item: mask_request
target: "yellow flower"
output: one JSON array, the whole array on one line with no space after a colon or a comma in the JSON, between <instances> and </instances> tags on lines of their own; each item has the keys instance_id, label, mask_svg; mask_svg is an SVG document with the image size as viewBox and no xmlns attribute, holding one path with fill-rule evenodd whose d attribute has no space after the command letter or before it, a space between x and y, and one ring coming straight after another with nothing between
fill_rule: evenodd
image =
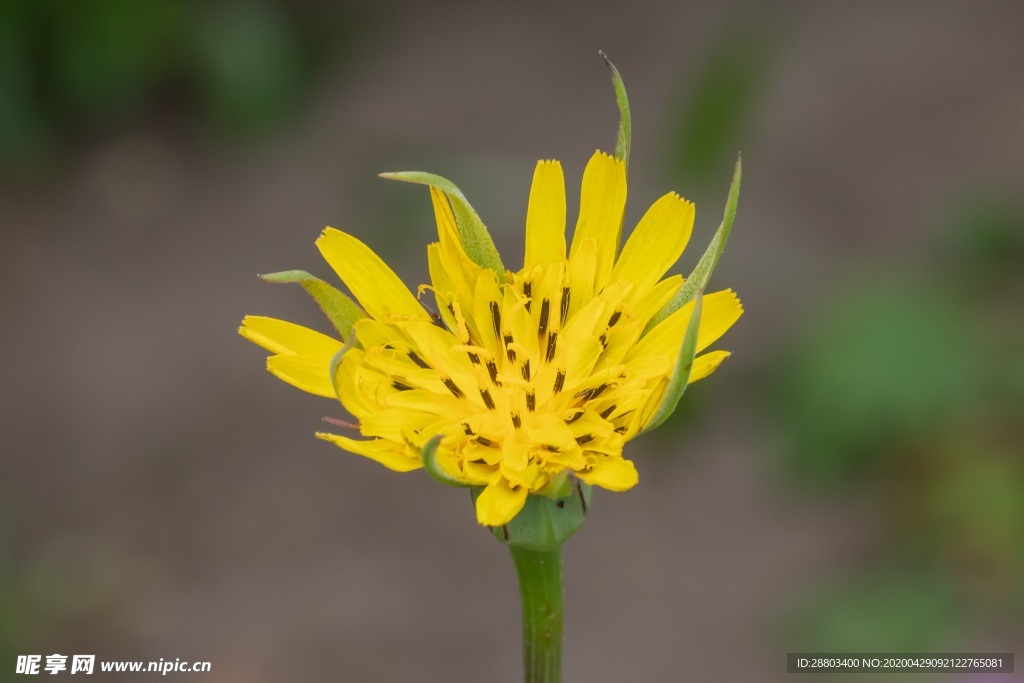
<instances>
[{"instance_id":1,"label":"yellow flower","mask_svg":"<svg viewBox=\"0 0 1024 683\"><path fill-rule=\"evenodd\" d=\"M599 151L591 159L583 176L579 216L570 249L566 250L566 205L563 172L558 161L539 161L534 174L526 220L525 261L518 273L480 265L461 225L461 193L430 187L440 241L427 247L431 284L419 288L432 292L438 313L432 315L370 248L351 235L328 227L316 242L320 252L361 305L361 311L340 297L349 324L335 325L344 341L279 319L246 316L239 333L272 353L267 369L283 380L310 393L338 399L358 422L359 438L325 432L316 436L400 472L422 468L424 447L437 435L436 463L449 480L483 488L476 502L477 521L486 526L506 525L523 507L529 494L556 488L569 475L609 490L624 491L638 484L637 468L622 455L623 445L649 426L661 406L677 366L695 304L702 305L695 347L699 353L713 343L742 315L741 303L731 290L709 294L674 309L667 306L682 288L681 276L663 277L683 252L691 233L695 206L672 192L653 203L617 254L627 187L624 162ZM688 382L708 376L730 354L713 350L695 358ZM304 275L307 289L328 285Z\"/></svg>"}]
</instances>

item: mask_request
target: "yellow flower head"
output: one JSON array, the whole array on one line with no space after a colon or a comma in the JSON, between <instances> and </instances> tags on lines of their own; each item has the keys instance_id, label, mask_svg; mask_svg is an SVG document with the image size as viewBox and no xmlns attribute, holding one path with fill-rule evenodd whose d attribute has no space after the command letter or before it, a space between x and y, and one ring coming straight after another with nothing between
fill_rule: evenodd
<instances>
[{"instance_id":1,"label":"yellow flower head","mask_svg":"<svg viewBox=\"0 0 1024 683\"><path fill-rule=\"evenodd\" d=\"M563 172L558 161L540 161L535 169L527 213L524 265L515 273L505 270L480 222L458 189L434 175L393 173L393 178L429 184L440 241L427 246L431 285L422 285L416 297L372 250L352 235L328 227L316 242L321 253L362 307L311 275L293 271L268 278L303 283L333 321L341 340L277 319L247 316L239 333L271 352L267 368L281 379L311 393L338 399L357 421L360 438L325 432L317 436L400 472L423 468L425 447L446 480L483 488L476 502L477 520L488 527L506 524L523 508L528 495L561 486L568 475L615 492L630 489L639 481L636 467L622 455L623 444L663 419L666 396L712 373L729 354L719 350L692 357L717 340L742 314L741 304L732 291L682 296L683 278L665 275L684 251L692 230L695 206L672 192L660 198L647 211L618 252L627 189L625 164L619 159L597 151L589 161L582 180L580 211L570 249L566 249L566 204ZM419 300L429 289L438 313L432 315ZM689 358L679 352L689 343Z\"/></svg>"}]
</instances>

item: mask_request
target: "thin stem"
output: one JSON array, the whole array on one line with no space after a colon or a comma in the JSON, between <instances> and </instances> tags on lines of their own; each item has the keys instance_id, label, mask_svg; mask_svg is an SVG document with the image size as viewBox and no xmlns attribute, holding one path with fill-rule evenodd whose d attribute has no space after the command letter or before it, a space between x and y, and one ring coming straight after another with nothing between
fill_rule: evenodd
<instances>
[{"instance_id":1,"label":"thin stem","mask_svg":"<svg viewBox=\"0 0 1024 683\"><path fill-rule=\"evenodd\" d=\"M564 617L561 550L557 548L547 551L528 550L512 545L510 548L519 579L523 610L523 623L525 683L561 683L563 621Z\"/></svg>"}]
</instances>

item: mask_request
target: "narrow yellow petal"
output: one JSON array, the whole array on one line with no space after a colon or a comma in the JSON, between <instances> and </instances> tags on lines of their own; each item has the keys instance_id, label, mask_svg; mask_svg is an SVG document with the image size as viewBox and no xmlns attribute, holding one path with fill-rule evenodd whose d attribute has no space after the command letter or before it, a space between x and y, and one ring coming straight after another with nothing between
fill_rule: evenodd
<instances>
[{"instance_id":1,"label":"narrow yellow petal","mask_svg":"<svg viewBox=\"0 0 1024 683\"><path fill-rule=\"evenodd\" d=\"M638 482L638 473L633 463L619 456L603 456L598 458L596 462L591 469L577 473L577 477L586 483L602 487L608 490L621 492L633 488Z\"/></svg>"},{"instance_id":2,"label":"narrow yellow petal","mask_svg":"<svg viewBox=\"0 0 1024 683\"><path fill-rule=\"evenodd\" d=\"M422 462L419 456L412 454L406 445L383 439L377 439L362 441L328 433L316 433L317 437L334 444L349 452L367 457L394 471L405 472L422 468Z\"/></svg>"},{"instance_id":3,"label":"narrow yellow petal","mask_svg":"<svg viewBox=\"0 0 1024 683\"><path fill-rule=\"evenodd\" d=\"M569 312L569 317L573 316L590 302L594 296L597 259L597 241L592 238L582 239L578 249L574 238L573 246L575 253L574 257L568 261L568 269L571 294Z\"/></svg>"},{"instance_id":4,"label":"narrow yellow petal","mask_svg":"<svg viewBox=\"0 0 1024 683\"><path fill-rule=\"evenodd\" d=\"M436 263L430 263L430 275L435 288L443 294L456 294L465 305L470 303L465 295L471 295L478 279L484 275L484 270L469 257L463 247L449 199L441 190L431 187L430 192L438 230L439 242L436 251ZM444 317L448 311L440 311Z\"/></svg>"},{"instance_id":5,"label":"narrow yellow petal","mask_svg":"<svg viewBox=\"0 0 1024 683\"><path fill-rule=\"evenodd\" d=\"M684 281L681 275L672 275L653 286L635 304L634 313L641 326L645 326L655 314L672 298Z\"/></svg>"},{"instance_id":6,"label":"narrow yellow petal","mask_svg":"<svg viewBox=\"0 0 1024 683\"><path fill-rule=\"evenodd\" d=\"M340 341L311 329L292 323L274 318L259 316L246 316L243 320L239 332L242 336L274 354L320 356L332 357L343 346Z\"/></svg>"},{"instance_id":7,"label":"narrow yellow petal","mask_svg":"<svg viewBox=\"0 0 1024 683\"><path fill-rule=\"evenodd\" d=\"M582 182L579 216L570 252L570 261L579 254L583 241L589 238L595 240L597 251L594 291L599 291L608 279L617 252L627 191L625 165L619 160L599 151L591 157L585 170Z\"/></svg>"},{"instance_id":8,"label":"narrow yellow petal","mask_svg":"<svg viewBox=\"0 0 1024 683\"><path fill-rule=\"evenodd\" d=\"M488 485L476 500L477 521L482 525L492 527L498 527L508 523L520 512L525 504L528 493L527 488L522 486L513 489L507 481L502 478Z\"/></svg>"},{"instance_id":9,"label":"narrow yellow petal","mask_svg":"<svg viewBox=\"0 0 1024 683\"><path fill-rule=\"evenodd\" d=\"M706 348L720 337L742 315L742 305L732 290L724 290L705 295L703 299L703 310L698 335L697 348L698 352ZM690 302L665 319L644 336L626 356L626 361L650 354L660 354L677 355L682 341L694 307L694 302Z\"/></svg>"},{"instance_id":10,"label":"narrow yellow petal","mask_svg":"<svg viewBox=\"0 0 1024 683\"><path fill-rule=\"evenodd\" d=\"M337 398L334 387L329 374L329 368L332 356L312 356L276 355L267 359L267 369L278 378L309 393L333 399Z\"/></svg>"},{"instance_id":11,"label":"narrow yellow petal","mask_svg":"<svg viewBox=\"0 0 1024 683\"><path fill-rule=\"evenodd\" d=\"M687 384L691 384L712 374L731 353L726 351L711 351L696 358Z\"/></svg>"},{"instance_id":12,"label":"narrow yellow petal","mask_svg":"<svg viewBox=\"0 0 1024 683\"><path fill-rule=\"evenodd\" d=\"M644 215L628 239L612 271L610 281L623 280L634 283L630 302L640 300L648 291L680 257L691 235L695 214L694 205L672 192L658 199Z\"/></svg>"},{"instance_id":13,"label":"narrow yellow petal","mask_svg":"<svg viewBox=\"0 0 1024 683\"><path fill-rule=\"evenodd\" d=\"M433 289L435 304L437 308L436 313L440 315L444 323L451 329L456 329L456 321L450 307L457 289L445 267L439 243L432 243L427 246L428 269Z\"/></svg>"},{"instance_id":14,"label":"narrow yellow petal","mask_svg":"<svg viewBox=\"0 0 1024 683\"><path fill-rule=\"evenodd\" d=\"M363 419L379 410L380 406L375 402L363 391L357 378L363 371L363 361L365 354L363 350L351 347L344 355L336 370L334 381L337 396L346 410L359 420Z\"/></svg>"},{"instance_id":15,"label":"narrow yellow petal","mask_svg":"<svg viewBox=\"0 0 1024 683\"><path fill-rule=\"evenodd\" d=\"M422 412L400 408L386 408L370 415L360 421L360 432L367 437L378 437L400 443L406 440L412 432L422 430L429 425L439 422L437 416L426 412Z\"/></svg>"},{"instance_id":16,"label":"narrow yellow petal","mask_svg":"<svg viewBox=\"0 0 1024 683\"><path fill-rule=\"evenodd\" d=\"M566 202L564 176L559 161L539 161L536 167L530 192L526 224L526 240L524 268L528 268L538 264L545 266L565 258L566 252L565 230L566 216Z\"/></svg>"},{"instance_id":17,"label":"narrow yellow petal","mask_svg":"<svg viewBox=\"0 0 1024 683\"><path fill-rule=\"evenodd\" d=\"M366 245L356 238L333 228L326 228L316 243L322 254L366 311L376 319L385 319L392 315L412 317L418 319L430 320L429 316L404 284L385 262Z\"/></svg>"},{"instance_id":18,"label":"narrow yellow petal","mask_svg":"<svg viewBox=\"0 0 1024 683\"><path fill-rule=\"evenodd\" d=\"M739 319L743 312L742 304L733 290L729 289L709 294L704 297L702 307L703 311L701 316L697 347L698 352L703 350L715 342Z\"/></svg>"}]
</instances>

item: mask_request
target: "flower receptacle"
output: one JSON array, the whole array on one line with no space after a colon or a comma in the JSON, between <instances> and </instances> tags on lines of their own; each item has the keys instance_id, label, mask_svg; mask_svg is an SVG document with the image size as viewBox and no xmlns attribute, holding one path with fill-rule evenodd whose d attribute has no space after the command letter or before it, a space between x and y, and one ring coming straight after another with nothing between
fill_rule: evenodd
<instances>
[{"instance_id":1,"label":"flower receptacle","mask_svg":"<svg viewBox=\"0 0 1024 683\"><path fill-rule=\"evenodd\" d=\"M557 549L581 527L589 512L592 490L591 486L577 480L570 483L567 495L554 499L542 494L529 494L522 510L509 522L503 526L490 528L497 541L508 545L536 551L549 551ZM471 492L474 504L483 487L472 487Z\"/></svg>"}]
</instances>

